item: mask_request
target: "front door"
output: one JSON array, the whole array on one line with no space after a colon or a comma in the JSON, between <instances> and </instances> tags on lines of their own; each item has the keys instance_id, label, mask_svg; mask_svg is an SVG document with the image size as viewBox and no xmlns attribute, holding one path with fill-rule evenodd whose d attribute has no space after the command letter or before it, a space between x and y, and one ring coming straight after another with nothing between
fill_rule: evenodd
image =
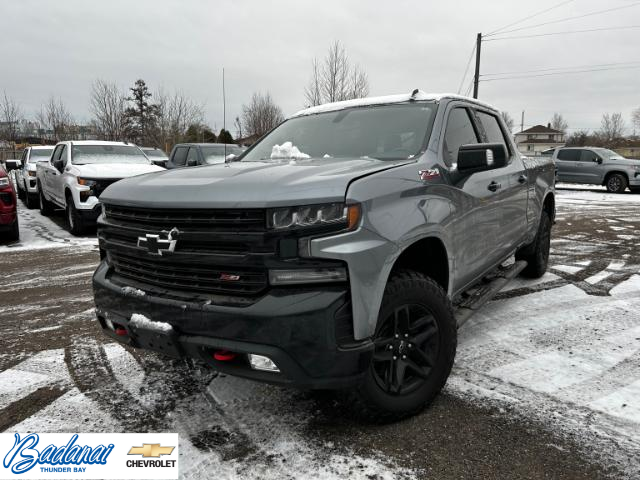
<instances>
[{"instance_id":1,"label":"front door","mask_svg":"<svg viewBox=\"0 0 640 480\"><path fill-rule=\"evenodd\" d=\"M580 183L601 185L603 181L603 174L602 159L594 151L587 149L581 150L581 155L578 161L576 162L577 166L576 170Z\"/></svg>"}]
</instances>

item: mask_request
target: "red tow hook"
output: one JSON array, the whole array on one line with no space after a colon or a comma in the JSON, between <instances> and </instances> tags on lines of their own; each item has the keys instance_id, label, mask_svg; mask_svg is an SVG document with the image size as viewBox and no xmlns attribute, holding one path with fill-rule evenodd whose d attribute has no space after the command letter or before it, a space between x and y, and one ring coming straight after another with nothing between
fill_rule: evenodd
<instances>
[{"instance_id":1,"label":"red tow hook","mask_svg":"<svg viewBox=\"0 0 640 480\"><path fill-rule=\"evenodd\" d=\"M230 361L236 358L237 357L237 353L226 350L222 349L224 350L219 350L214 352L213 356L215 360L220 361Z\"/></svg>"},{"instance_id":2,"label":"red tow hook","mask_svg":"<svg viewBox=\"0 0 640 480\"><path fill-rule=\"evenodd\" d=\"M121 325L117 324L114 324L114 331L116 335L121 336L127 336L128 334L127 330Z\"/></svg>"}]
</instances>

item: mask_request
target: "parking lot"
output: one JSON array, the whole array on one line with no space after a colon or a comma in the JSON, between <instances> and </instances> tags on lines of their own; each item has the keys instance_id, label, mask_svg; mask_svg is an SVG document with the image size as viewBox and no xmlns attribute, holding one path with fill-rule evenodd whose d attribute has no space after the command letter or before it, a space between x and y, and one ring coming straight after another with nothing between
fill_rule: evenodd
<instances>
[{"instance_id":1,"label":"parking lot","mask_svg":"<svg viewBox=\"0 0 640 480\"><path fill-rule=\"evenodd\" d=\"M517 280L469 321L459 333L459 348L454 369L444 392L429 410L411 419L387 426L363 425L351 420L339 396L288 390L195 370L147 352L129 350L102 336L94 319L91 275L98 261L96 236L74 237L65 231L63 213L47 219L20 204L21 243L0 246L0 322L5 332L0 338L0 431L69 432L165 431L180 432L181 476L201 479L205 472L216 472L216 478L472 478L636 478L640 473L640 262L640 194L611 195L599 189L567 187L558 189L557 220L552 239L551 269L541 280Z\"/></svg>"}]
</instances>

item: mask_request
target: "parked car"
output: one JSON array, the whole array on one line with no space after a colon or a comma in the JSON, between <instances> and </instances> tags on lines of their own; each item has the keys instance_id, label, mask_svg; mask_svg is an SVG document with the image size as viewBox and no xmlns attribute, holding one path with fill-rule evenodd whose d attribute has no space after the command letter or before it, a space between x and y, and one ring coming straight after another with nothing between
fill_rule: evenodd
<instances>
[{"instance_id":1,"label":"parked car","mask_svg":"<svg viewBox=\"0 0 640 480\"><path fill-rule=\"evenodd\" d=\"M38 162L37 167L37 186L39 194L40 211L45 216L50 215L55 207L65 208L69 229L75 235L82 235L88 226L94 224L101 211L99 198L105 188L123 178L165 170L151 162L137 146L121 142L87 141L65 141L56 145L49 162Z\"/></svg>"},{"instance_id":2,"label":"parked car","mask_svg":"<svg viewBox=\"0 0 640 480\"><path fill-rule=\"evenodd\" d=\"M447 380L456 354L457 328L519 272L534 279L546 272L554 214L554 166L551 158L522 158L497 108L457 95L428 95L416 90L410 94L333 103L303 110L276 127L236 161L200 169L175 170L158 176L126 179L111 186L102 195L104 212L97 227L102 260L93 277L97 319L104 333L121 342L178 358L190 357L224 373L282 385L322 389L348 388L360 413L377 419L398 418L416 413L433 400Z\"/></svg>"},{"instance_id":3,"label":"parked car","mask_svg":"<svg viewBox=\"0 0 640 480\"><path fill-rule=\"evenodd\" d=\"M560 182L599 185L604 185L610 193L622 193L629 187L632 192L640 193L640 160L628 159L611 150L595 147L565 147L557 149L553 156L557 166L558 180Z\"/></svg>"},{"instance_id":4,"label":"parked car","mask_svg":"<svg viewBox=\"0 0 640 480\"><path fill-rule=\"evenodd\" d=\"M208 165L225 163L226 157L232 155L236 157L241 155L246 149L237 145L233 144L199 143L176 144L172 150L168 163L167 161L167 168L177 168L202 165Z\"/></svg>"},{"instance_id":5,"label":"parked car","mask_svg":"<svg viewBox=\"0 0 640 480\"><path fill-rule=\"evenodd\" d=\"M165 168L167 167L168 157L166 153L162 150L156 147L140 147L147 157L156 165Z\"/></svg>"},{"instance_id":6,"label":"parked car","mask_svg":"<svg viewBox=\"0 0 640 480\"><path fill-rule=\"evenodd\" d=\"M19 224L17 212L17 205L16 194L14 188L7 171L1 163L0 166L0 232L6 240L15 241L19 240ZM12 167L17 164L6 162Z\"/></svg>"},{"instance_id":7,"label":"parked car","mask_svg":"<svg viewBox=\"0 0 640 480\"><path fill-rule=\"evenodd\" d=\"M21 159L21 168L15 170L16 188L18 196L25 201L26 206L30 209L37 208L39 204L36 175L36 164L40 161L48 161L53 151L54 146L31 146L24 149Z\"/></svg>"}]
</instances>

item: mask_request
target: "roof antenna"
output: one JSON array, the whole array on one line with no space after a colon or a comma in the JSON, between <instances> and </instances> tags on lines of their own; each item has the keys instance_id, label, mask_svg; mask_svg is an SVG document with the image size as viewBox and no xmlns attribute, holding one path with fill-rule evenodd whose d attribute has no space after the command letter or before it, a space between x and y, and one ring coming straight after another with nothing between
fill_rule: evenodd
<instances>
[{"instance_id":1,"label":"roof antenna","mask_svg":"<svg viewBox=\"0 0 640 480\"><path fill-rule=\"evenodd\" d=\"M415 88L417 89L414 89L410 97L410 99L411 101L415 101L415 98L419 92L419 89Z\"/></svg>"}]
</instances>

